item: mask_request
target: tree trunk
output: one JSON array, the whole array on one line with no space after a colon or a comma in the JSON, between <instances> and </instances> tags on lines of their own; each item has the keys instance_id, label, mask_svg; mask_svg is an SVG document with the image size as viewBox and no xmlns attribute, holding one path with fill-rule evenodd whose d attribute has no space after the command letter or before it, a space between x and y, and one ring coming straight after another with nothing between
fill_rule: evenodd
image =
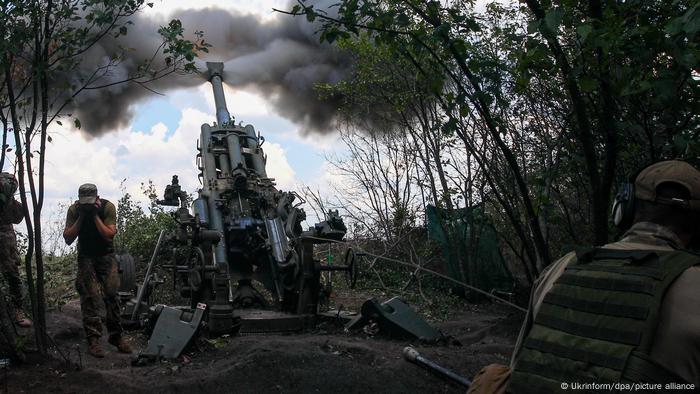
<instances>
[{"instance_id":1,"label":"tree trunk","mask_svg":"<svg viewBox=\"0 0 700 394\"><path fill-rule=\"evenodd\" d=\"M8 120L4 114L4 113L0 112L0 121L2 121L3 129L2 142L0 154L0 171L4 170L4 165L6 158L8 128Z\"/></svg>"},{"instance_id":2,"label":"tree trunk","mask_svg":"<svg viewBox=\"0 0 700 394\"><path fill-rule=\"evenodd\" d=\"M37 341L41 344L40 348L46 348L46 305L44 279L45 281L44 269L42 236L41 213L43 208L44 198L45 160L49 109L48 97L49 87L46 67L39 67L39 77L41 96L41 123L39 157L39 181L38 190L32 189L34 205L35 258L37 273ZM40 61L44 65L48 62L49 54L49 44L51 40L50 17L52 13L52 0L48 0L44 17L43 44ZM33 173L30 173L30 179L33 179Z\"/></svg>"},{"instance_id":3,"label":"tree trunk","mask_svg":"<svg viewBox=\"0 0 700 394\"><path fill-rule=\"evenodd\" d=\"M37 303L32 270L32 257L34 249L34 236L33 232L32 219L29 213L27 196L24 177L25 171L25 166L23 152L23 145L20 130L20 124L16 108L17 108L9 65L5 70L5 75L6 85L15 140L15 154L17 162L17 172L18 184L27 232L28 246L27 253L25 257L25 267L27 287L31 305L33 318L36 320L38 313ZM38 344L40 352L45 353L45 348L41 347L44 337ZM12 63L7 54L5 54L5 64L8 65Z\"/></svg>"}]
</instances>

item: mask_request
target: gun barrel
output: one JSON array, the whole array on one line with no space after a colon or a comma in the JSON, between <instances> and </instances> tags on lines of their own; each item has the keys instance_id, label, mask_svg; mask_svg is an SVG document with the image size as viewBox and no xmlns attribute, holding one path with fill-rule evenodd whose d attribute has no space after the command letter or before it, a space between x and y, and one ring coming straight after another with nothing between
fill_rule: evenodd
<instances>
[{"instance_id":1,"label":"gun barrel","mask_svg":"<svg viewBox=\"0 0 700 394\"><path fill-rule=\"evenodd\" d=\"M212 85L214 95L216 110L217 121L220 125L230 121L230 115L226 105L225 97L223 87L223 68L224 66L222 62L208 62L206 63L209 76L209 80Z\"/></svg>"}]
</instances>

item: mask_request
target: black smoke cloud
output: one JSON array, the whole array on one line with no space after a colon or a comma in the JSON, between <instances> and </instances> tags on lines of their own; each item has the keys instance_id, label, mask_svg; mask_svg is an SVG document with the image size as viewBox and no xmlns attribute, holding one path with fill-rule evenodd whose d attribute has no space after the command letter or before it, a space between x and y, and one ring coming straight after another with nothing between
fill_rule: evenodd
<instances>
[{"instance_id":1,"label":"black smoke cloud","mask_svg":"<svg viewBox=\"0 0 700 394\"><path fill-rule=\"evenodd\" d=\"M232 13L218 8L178 11L168 17L180 19L188 32L203 31L205 40L213 46L198 62L199 69L204 69L204 61L223 61L225 65L224 81L231 86L257 91L265 96L278 114L300 125L303 131L323 133L333 130L338 99L329 98L320 100L314 86L319 83L335 83L349 77L352 71L350 58L330 45L320 43L317 33L320 25L310 23L303 17L294 17L280 14L268 21L263 21L253 15ZM196 86L206 82L201 75L171 75L144 86L134 83L124 83L105 88L82 91L70 111L81 120L83 132L90 136L98 136L128 124L144 98L153 97L153 90L163 93L173 89ZM135 25L130 26L128 34L117 39L104 40L88 52L78 68L69 76L73 85L78 86L97 68L106 64L114 53L120 52L120 47L128 47L127 57L96 83L101 85L119 81L133 74L142 61L151 57L161 41L157 33L158 27L166 24L168 20L154 20L143 16L132 19ZM229 108L232 115L236 114L235 108Z\"/></svg>"}]
</instances>

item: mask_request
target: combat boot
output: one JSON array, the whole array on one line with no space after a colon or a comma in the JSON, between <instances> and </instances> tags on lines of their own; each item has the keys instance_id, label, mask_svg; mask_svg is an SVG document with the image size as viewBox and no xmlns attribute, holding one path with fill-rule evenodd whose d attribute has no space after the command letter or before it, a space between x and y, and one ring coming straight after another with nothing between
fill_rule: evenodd
<instances>
[{"instance_id":1,"label":"combat boot","mask_svg":"<svg viewBox=\"0 0 700 394\"><path fill-rule=\"evenodd\" d=\"M93 356L97 358L103 358L105 357L105 353L101 346L99 342L99 337L89 337L88 340L88 353Z\"/></svg>"},{"instance_id":2,"label":"combat boot","mask_svg":"<svg viewBox=\"0 0 700 394\"><path fill-rule=\"evenodd\" d=\"M131 347L128 343L121 335L122 334L113 334L109 336L108 342L117 348L120 353L128 353L126 354L132 353L132 351Z\"/></svg>"}]
</instances>

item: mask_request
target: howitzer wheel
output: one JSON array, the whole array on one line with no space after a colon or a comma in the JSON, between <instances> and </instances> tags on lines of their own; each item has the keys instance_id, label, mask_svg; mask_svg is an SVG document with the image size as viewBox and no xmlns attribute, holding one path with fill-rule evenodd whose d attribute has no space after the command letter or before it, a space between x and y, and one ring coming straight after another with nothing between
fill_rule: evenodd
<instances>
[{"instance_id":1,"label":"howitzer wheel","mask_svg":"<svg viewBox=\"0 0 700 394\"><path fill-rule=\"evenodd\" d=\"M132 292L136 290L136 265L134 257L129 254L124 254L122 255L116 255L115 257L117 261L118 267L118 271L120 279L120 285L119 290L125 292Z\"/></svg>"},{"instance_id":2,"label":"howitzer wheel","mask_svg":"<svg viewBox=\"0 0 700 394\"><path fill-rule=\"evenodd\" d=\"M352 248L348 248L346 251L344 260L346 268L345 275L346 283L350 289L354 289L356 285L358 273L358 266L357 261L356 254Z\"/></svg>"},{"instance_id":3,"label":"howitzer wheel","mask_svg":"<svg viewBox=\"0 0 700 394\"><path fill-rule=\"evenodd\" d=\"M195 269L193 268L188 271L188 283L190 290L194 292L199 291L202 284L202 279L200 273Z\"/></svg>"}]
</instances>

